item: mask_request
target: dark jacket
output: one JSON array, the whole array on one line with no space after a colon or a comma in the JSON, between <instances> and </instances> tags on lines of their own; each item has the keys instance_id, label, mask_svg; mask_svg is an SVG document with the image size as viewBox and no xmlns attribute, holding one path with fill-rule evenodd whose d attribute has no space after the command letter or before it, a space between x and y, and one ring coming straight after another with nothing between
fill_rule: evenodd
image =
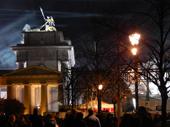
<instances>
[{"instance_id":1,"label":"dark jacket","mask_svg":"<svg viewBox=\"0 0 170 127\"><path fill-rule=\"evenodd\" d=\"M64 121L64 127L71 127L73 122L75 119L76 118L71 115L69 115Z\"/></svg>"},{"instance_id":2,"label":"dark jacket","mask_svg":"<svg viewBox=\"0 0 170 127\"><path fill-rule=\"evenodd\" d=\"M96 116L92 115L85 117L84 120L87 124L88 127L101 127L100 121L99 120Z\"/></svg>"},{"instance_id":3,"label":"dark jacket","mask_svg":"<svg viewBox=\"0 0 170 127\"><path fill-rule=\"evenodd\" d=\"M34 114L30 116L30 122L32 123L32 127L43 127L43 121L41 117L41 116L38 115L38 114Z\"/></svg>"},{"instance_id":4,"label":"dark jacket","mask_svg":"<svg viewBox=\"0 0 170 127\"><path fill-rule=\"evenodd\" d=\"M72 127L87 127L87 125L85 121L84 120L80 120L76 119L74 122L73 120Z\"/></svg>"},{"instance_id":5,"label":"dark jacket","mask_svg":"<svg viewBox=\"0 0 170 127\"><path fill-rule=\"evenodd\" d=\"M153 123L152 119L151 119L146 116L145 115L143 119L138 118L140 117L135 118L134 122L134 126L137 127L153 127Z\"/></svg>"},{"instance_id":6,"label":"dark jacket","mask_svg":"<svg viewBox=\"0 0 170 127\"><path fill-rule=\"evenodd\" d=\"M51 120L52 121L49 121L45 123L45 127L57 127L57 123Z\"/></svg>"}]
</instances>

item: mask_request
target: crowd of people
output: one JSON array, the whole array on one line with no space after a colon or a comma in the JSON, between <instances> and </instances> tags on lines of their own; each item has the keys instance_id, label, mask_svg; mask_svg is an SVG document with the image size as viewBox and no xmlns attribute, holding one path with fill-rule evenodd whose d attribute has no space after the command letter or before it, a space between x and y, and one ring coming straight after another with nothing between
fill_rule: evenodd
<instances>
[{"instance_id":1,"label":"crowd of people","mask_svg":"<svg viewBox=\"0 0 170 127\"><path fill-rule=\"evenodd\" d=\"M31 115L11 114L10 116L1 115L0 118L0 127L118 127L118 122L117 117L114 117L114 115L108 112L106 117L102 113L102 111L100 114L96 115L93 114L93 110L91 109L88 110L88 116L84 117L82 112L78 112L76 109L72 109L70 114L66 114L64 119L60 118L59 117L59 112L54 115L48 114L45 116L38 115L38 109L36 108L35 107L33 115ZM156 125L160 120L161 122L161 115L157 114L156 113L154 118L152 118L150 113L148 113L145 107L142 106L141 105L136 113L128 114L124 113L124 114L120 119L120 127L156 127Z\"/></svg>"}]
</instances>

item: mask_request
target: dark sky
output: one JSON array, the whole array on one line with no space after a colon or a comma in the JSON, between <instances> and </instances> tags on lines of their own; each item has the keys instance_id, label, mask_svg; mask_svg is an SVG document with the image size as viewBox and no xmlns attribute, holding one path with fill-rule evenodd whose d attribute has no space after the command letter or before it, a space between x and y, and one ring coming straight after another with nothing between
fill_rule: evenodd
<instances>
[{"instance_id":1,"label":"dark sky","mask_svg":"<svg viewBox=\"0 0 170 127\"><path fill-rule=\"evenodd\" d=\"M102 12L105 8L109 7L111 4L115 4L117 0L0 0L0 69L12 68L16 68L15 61L15 55L12 51L10 47L20 43L23 37L21 33L23 28L25 24L28 24L33 28L39 27L45 23L40 11L39 7L42 7L44 12L45 16L53 16L56 25L56 29L63 32L65 38L67 38L71 39L73 45L81 38L89 34L91 29L91 21L90 17L93 15L97 15ZM122 1L124 0L118 0L120 1L118 2Z\"/></svg>"}]
</instances>

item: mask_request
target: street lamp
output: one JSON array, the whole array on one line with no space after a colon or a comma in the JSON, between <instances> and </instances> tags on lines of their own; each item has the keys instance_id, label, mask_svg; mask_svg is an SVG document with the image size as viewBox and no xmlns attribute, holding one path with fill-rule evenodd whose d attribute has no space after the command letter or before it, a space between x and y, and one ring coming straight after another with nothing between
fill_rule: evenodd
<instances>
[{"instance_id":1,"label":"street lamp","mask_svg":"<svg viewBox=\"0 0 170 127\"><path fill-rule=\"evenodd\" d=\"M103 87L102 83L101 85L100 83L98 86L98 115L101 111L101 91Z\"/></svg>"},{"instance_id":2,"label":"street lamp","mask_svg":"<svg viewBox=\"0 0 170 127\"><path fill-rule=\"evenodd\" d=\"M100 90L102 90L103 86L101 83L98 88Z\"/></svg>"},{"instance_id":3,"label":"street lamp","mask_svg":"<svg viewBox=\"0 0 170 127\"><path fill-rule=\"evenodd\" d=\"M140 35L141 34L134 33L136 34L129 35L129 39L133 47L132 49L132 53L134 56L135 69L137 70L137 47L139 43ZM135 76L134 74L135 82L135 92L136 106L136 111L139 105L138 98L138 83L137 74L135 70Z\"/></svg>"},{"instance_id":4,"label":"street lamp","mask_svg":"<svg viewBox=\"0 0 170 127\"><path fill-rule=\"evenodd\" d=\"M129 38L132 45L134 46L139 44L140 34L136 33L134 34L129 35Z\"/></svg>"},{"instance_id":5,"label":"street lamp","mask_svg":"<svg viewBox=\"0 0 170 127\"><path fill-rule=\"evenodd\" d=\"M129 35L129 38L132 45L133 46L132 53L134 56L137 55L137 47L136 49L137 45L138 47L140 36L141 35L136 33L134 34Z\"/></svg>"}]
</instances>

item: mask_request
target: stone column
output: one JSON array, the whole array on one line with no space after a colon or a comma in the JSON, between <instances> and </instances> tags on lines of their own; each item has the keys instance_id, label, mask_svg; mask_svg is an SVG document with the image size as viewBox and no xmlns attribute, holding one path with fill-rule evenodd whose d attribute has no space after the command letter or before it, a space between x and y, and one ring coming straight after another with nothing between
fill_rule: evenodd
<instances>
[{"instance_id":1,"label":"stone column","mask_svg":"<svg viewBox=\"0 0 170 127\"><path fill-rule=\"evenodd\" d=\"M14 88L14 98L20 101L20 97L19 99L20 93L20 89L18 85L15 85Z\"/></svg>"},{"instance_id":2,"label":"stone column","mask_svg":"<svg viewBox=\"0 0 170 127\"><path fill-rule=\"evenodd\" d=\"M43 115L43 113L47 111L47 84L41 84L41 115Z\"/></svg>"},{"instance_id":3,"label":"stone column","mask_svg":"<svg viewBox=\"0 0 170 127\"><path fill-rule=\"evenodd\" d=\"M14 86L11 84L7 86L7 99L14 99Z\"/></svg>"},{"instance_id":4,"label":"stone column","mask_svg":"<svg viewBox=\"0 0 170 127\"><path fill-rule=\"evenodd\" d=\"M47 111L50 111L51 109L50 104L49 106L50 102L50 86L48 84L47 89Z\"/></svg>"},{"instance_id":5,"label":"stone column","mask_svg":"<svg viewBox=\"0 0 170 127\"><path fill-rule=\"evenodd\" d=\"M24 105L26 108L24 112L24 114L30 114L31 112L31 88L30 84L24 84Z\"/></svg>"},{"instance_id":6,"label":"stone column","mask_svg":"<svg viewBox=\"0 0 170 127\"><path fill-rule=\"evenodd\" d=\"M31 114L33 114L33 110L35 107L35 86L32 85L31 88Z\"/></svg>"},{"instance_id":7,"label":"stone column","mask_svg":"<svg viewBox=\"0 0 170 127\"><path fill-rule=\"evenodd\" d=\"M51 108L52 113L53 111L53 90L51 86L50 91L50 98Z\"/></svg>"}]
</instances>

